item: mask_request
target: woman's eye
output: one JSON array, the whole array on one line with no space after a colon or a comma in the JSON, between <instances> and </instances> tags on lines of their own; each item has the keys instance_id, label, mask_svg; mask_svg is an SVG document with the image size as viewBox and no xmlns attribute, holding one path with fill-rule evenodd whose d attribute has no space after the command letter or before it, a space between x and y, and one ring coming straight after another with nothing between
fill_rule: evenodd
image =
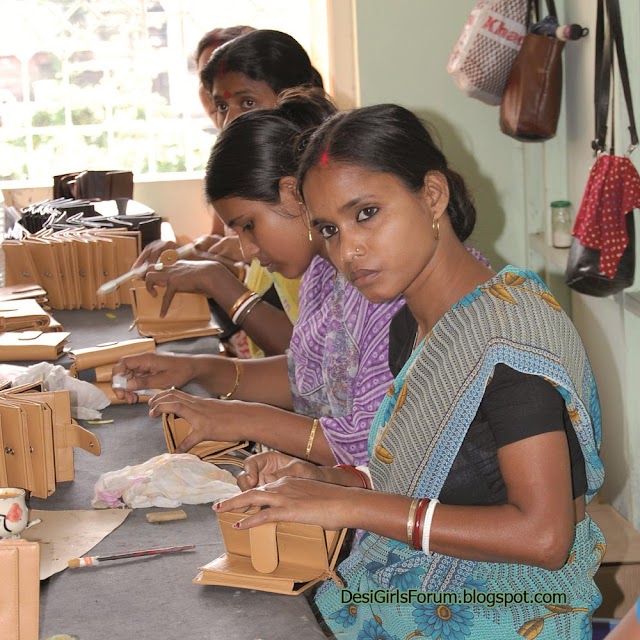
<instances>
[{"instance_id":1,"label":"woman's eye","mask_svg":"<svg viewBox=\"0 0 640 640\"><path fill-rule=\"evenodd\" d=\"M358 222L366 220L370 218L376 214L379 208L375 207L367 207L360 211L357 215L357 220Z\"/></svg>"},{"instance_id":2,"label":"woman's eye","mask_svg":"<svg viewBox=\"0 0 640 640\"><path fill-rule=\"evenodd\" d=\"M253 230L254 226L254 225L253 221L249 221L251 222L244 223L241 228L242 231L245 232Z\"/></svg>"},{"instance_id":3,"label":"woman's eye","mask_svg":"<svg viewBox=\"0 0 640 640\"><path fill-rule=\"evenodd\" d=\"M243 108L248 109L255 109L257 105L256 101L253 99L245 99L243 102Z\"/></svg>"},{"instance_id":4,"label":"woman's eye","mask_svg":"<svg viewBox=\"0 0 640 640\"><path fill-rule=\"evenodd\" d=\"M228 105L225 103L216 103L215 107L217 112L222 113L227 111L228 109Z\"/></svg>"},{"instance_id":5,"label":"woman's eye","mask_svg":"<svg viewBox=\"0 0 640 640\"><path fill-rule=\"evenodd\" d=\"M337 229L335 226L331 225L325 225L321 227L320 226L319 230L324 239L328 239L330 238L337 233Z\"/></svg>"}]
</instances>

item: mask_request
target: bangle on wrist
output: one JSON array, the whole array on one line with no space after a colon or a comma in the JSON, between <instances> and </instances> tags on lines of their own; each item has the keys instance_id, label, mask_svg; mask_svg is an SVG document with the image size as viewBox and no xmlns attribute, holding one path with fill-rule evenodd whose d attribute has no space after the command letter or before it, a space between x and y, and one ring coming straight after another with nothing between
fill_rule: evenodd
<instances>
[{"instance_id":1,"label":"bangle on wrist","mask_svg":"<svg viewBox=\"0 0 640 640\"><path fill-rule=\"evenodd\" d=\"M419 503L419 499L414 498L410 504L407 519L407 542L409 547L413 549L413 537L415 522L416 511Z\"/></svg>"},{"instance_id":2,"label":"bangle on wrist","mask_svg":"<svg viewBox=\"0 0 640 640\"><path fill-rule=\"evenodd\" d=\"M236 310L231 316L232 322L237 325L240 325L242 321L247 315L247 310L249 310L261 299L255 292L250 292L243 302L239 305Z\"/></svg>"},{"instance_id":3,"label":"bangle on wrist","mask_svg":"<svg viewBox=\"0 0 640 640\"><path fill-rule=\"evenodd\" d=\"M254 292L250 290L247 290L234 302L229 311L229 317L232 318L237 312L239 308Z\"/></svg>"},{"instance_id":4,"label":"bangle on wrist","mask_svg":"<svg viewBox=\"0 0 640 640\"><path fill-rule=\"evenodd\" d=\"M238 388L240 382L241 372L240 366L237 358L231 358L232 361L235 367L235 380L234 385L230 392L229 392L222 397L225 399L230 399L234 395Z\"/></svg>"},{"instance_id":5,"label":"bangle on wrist","mask_svg":"<svg viewBox=\"0 0 640 640\"><path fill-rule=\"evenodd\" d=\"M422 550L422 541L423 519L424 513L430 501L428 498L422 498L419 502L415 516L415 525L413 530L412 543L415 550Z\"/></svg>"},{"instance_id":6,"label":"bangle on wrist","mask_svg":"<svg viewBox=\"0 0 640 640\"><path fill-rule=\"evenodd\" d=\"M357 475L361 482L364 489L369 489L367 478L366 474L352 465L344 464L338 464L333 468L339 468L347 470Z\"/></svg>"},{"instance_id":7,"label":"bangle on wrist","mask_svg":"<svg viewBox=\"0 0 640 640\"><path fill-rule=\"evenodd\" d=\"M252 296L245 302L237 312L232 321L240 327L255 307L262 299L258 294L254 294L254 296Z\"/></svg>"},{"instance_id":8,"label":"bangle on wrist","mask_svg":"<svg viewBox=\"0 0 640 640\"><path fill-rule=\"evenodd\" d=\"M421 546L423 551L426 555L430 555L431 553L429 546L430 532L435 508L439 501L438 499L431 499L429 502L422 527Z\"/></svg>"},{"instance_id":9,"label":"bangle on wrist","mask_svg":"<svg viewBox=\"0 0 640 640\"><path fill-rule=\"evenodd\" d=\"M316 431L318 427L320 421L316 418L313 422L308 441L305 453L305 459L308 460L310 456L311 450L314 442Z\"/></svg>"}]
</instances>

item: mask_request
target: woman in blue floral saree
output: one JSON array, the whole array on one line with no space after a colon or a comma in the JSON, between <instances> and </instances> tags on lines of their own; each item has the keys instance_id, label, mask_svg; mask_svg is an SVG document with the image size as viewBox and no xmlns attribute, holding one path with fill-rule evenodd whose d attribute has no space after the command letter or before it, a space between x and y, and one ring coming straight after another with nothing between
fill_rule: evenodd
<instances>
[{"instance_id":1,"label":"woman in blue floral saree","mask_svg":"<svg viewBox=\"0 0 640 640\"><path fill-rule=\"evenodd\" d=\"M215 506L221 512L253 506L264 507L238 524L243 529L271 521L296 521L322 525L328 529L351 527L365 531L338 571L346 587L327 581L315 594L315 604L323 624L335 638L402 640L419 637L443 640L522 638L546 640L591 638L591 615L602 599L592 580L605 549L603 536L584 509L604 481L599 452L601 427L597 391L585 351L575 328L542 281L533 273L509 266L496 274L471 256L463 246L475 223L475 212L461 177L451 170L423 124L408 110L391 104L339 114L323 125L309 141L301 165L300 183L313 225L325 237L331 260L368 299L377 303L403 294L418 326L413 352L395 379L369 431L369 468L319 467L272 451L249 459L239 483L247 491ZM478 487L491 474L486 488Z\"/></svg>"}]
</instances>

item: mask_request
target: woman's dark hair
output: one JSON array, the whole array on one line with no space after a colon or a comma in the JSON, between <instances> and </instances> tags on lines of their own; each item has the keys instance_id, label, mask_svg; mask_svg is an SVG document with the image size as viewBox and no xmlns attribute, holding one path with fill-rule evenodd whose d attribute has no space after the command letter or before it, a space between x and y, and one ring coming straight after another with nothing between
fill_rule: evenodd
<instances>
[{"instance_id":1,"label":"woman's dark hair","mask_svg":"<svg viewBox=\"0 0 640 640\"><path fill-rule=\"evenodd\" d=\"M238 37L256 30L255 28L244 25L238 25L230 27L213 29L204 34L198 43L194 55L194 59L197 64L204 51L212 46L215 49Z\"/></svg>"},{"instance_id":2,"label":"woman's dark hair","mask_svg":"<svg viewBox=\"0 0 640 640\"><path fill-rule=\"evenodd\" d=\"M298 168L298 139L304 132L317 126L337 110L322 89L298 88L283 93L275 109L254 110L243 114L222 130L213 147L207 164L204 184L207 201L212 203L219 199L235 197L272 204L279 204L279 180L286 176L295 176Z\"/></svg>"},{"instance_id":3,"label":"woman's dark hair","mask_svg":"<svg viewBox=\"0 0 640 640\"><path fill-rule=\"evenodd\" d=\"M453 229L460 241L466 241L475 226L476 212L472 200L462 177L448 166L447 160L424 123L408 109L392 104L382 104L337 114L317 129L313 134L300 160L297 177L301 187L308 171L323 159L357 165L371 171L392 174L401 180L412 192L417 193L423 188L425 175L431 171L438 171L446 177L450 193L448 211Z\"/></svg>"},{"instance_id":4,"label":"woman's dark hair","mask_svg":"<svg viewBox=\"0 0 640 640\"><path fill-rule=\"evenodd\" d=\"M255 30L231 41L227 45L216 50L201 72L200 79L204 87L211 93L215 79L221 74L232 72L239 72L255 81L266 82L276 95L285 89L307 85L323 88L322 77L313 66L304 48L291 36L283 32L272 30Z\"/></svg>"}]
</instances>

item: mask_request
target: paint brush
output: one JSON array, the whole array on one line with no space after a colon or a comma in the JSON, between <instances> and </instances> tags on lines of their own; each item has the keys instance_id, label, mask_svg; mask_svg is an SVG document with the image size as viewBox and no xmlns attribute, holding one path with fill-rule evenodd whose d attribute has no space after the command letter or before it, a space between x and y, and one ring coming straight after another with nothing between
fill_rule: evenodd
<instances>
[{"instance_id":1,"label":"paint brush","mask_svg":"<svg viewBox=\"0 0 640 640\"><path fill-rule=\"evenodd\" d=\"M143 550L98 556L90 556L79 558L73 558L68 561L68 567L74 568L90 566L94 566L107 561L156 555L195 549L195 545L184 545L182 546L176 546Z\"/></svg>"}]
</instances>

